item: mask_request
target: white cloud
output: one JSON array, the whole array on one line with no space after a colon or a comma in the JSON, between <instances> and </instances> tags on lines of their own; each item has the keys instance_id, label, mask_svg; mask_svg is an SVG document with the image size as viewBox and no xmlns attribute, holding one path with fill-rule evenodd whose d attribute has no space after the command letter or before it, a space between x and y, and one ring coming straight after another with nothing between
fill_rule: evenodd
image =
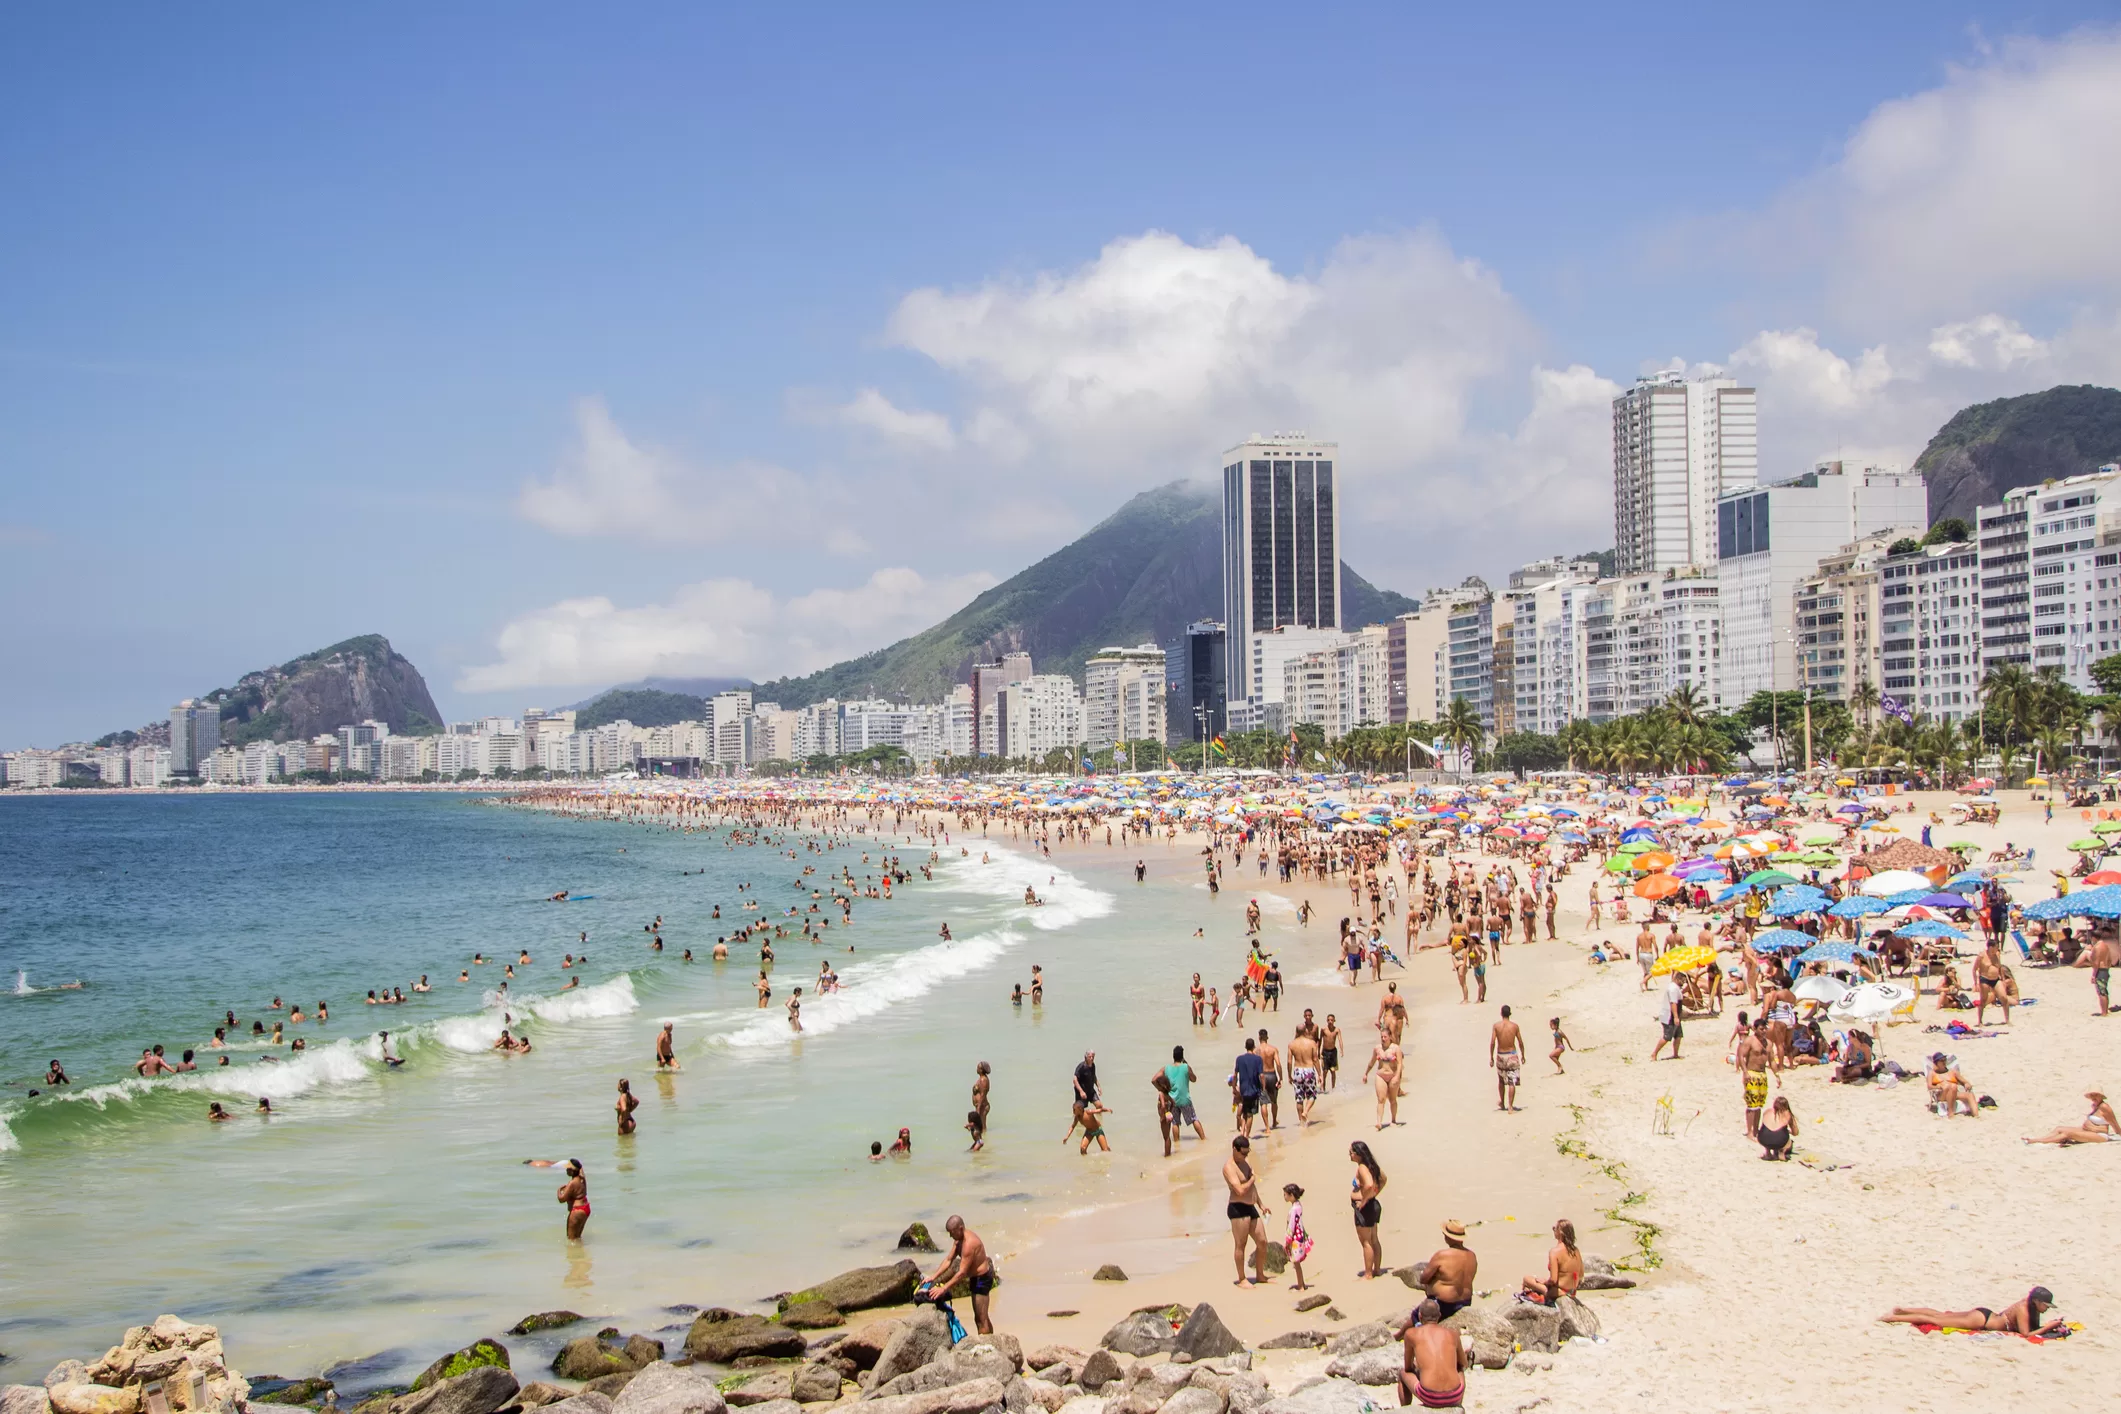
<instances>
[{"instance_id":1,"label":"white cloud","mask_svg":"<svg viewBox=\"0 0 2121 1414\"><path fill-rule=\"evenodd\" d=\"M789 472L767 463L743 462L703 471L663 449L637 444L618 426L602 398L588 397L575 405L576 441L547 481L526 483L517 500L519 514L555 533L572 536L612 536L682 543L719 542L742 534L758 517L802 501L805 489Z\"/></svg>"},{"instance_id":2,"label":"white cloud","mask_svg":"<svg viewBox=\"0 0 2121 1414\"><path fill-rule=\"evenodd\" d=\"M1835 412L1848 411L1864 405L1896 377L1883 345L1865 349L1854 362L1820 345L1817 331L1808 327L1792 330L1764 330L1730 355L1730 369L1736 375L1775 384L1778 390L1804 405Z\"/></svg>"},{"instance_id":3,"label":"white cloud","mask_svg":"<svg viewBox=\"0 0 2121 1414\"><path fill-rule=\"evenodd\" d=\"M1999 370L2043 358L2049 351L2048 343L2027 333L2016 321L1994 313L1932 329L1926 349L1939 364L1961 367Z\"/></svg>"},{"instance_id":4,"label":"white cloud","mask_svg":"<svg viewBox=\"0 0 2121 1414\"><path fill-rule=\"evenodd\" d=\"M598 685L650 676L740 675L759 679L811 670L887 645L954 612L996 580L983 571L930 580L908 568L886 568L855 589L819 588L785 600L744 579L716 579L681 586L662 603L621 608L603 595L565 600L514 619L498 635L495 661L465 669L455 684L460 692L483 693L551 686Z\"/></svg>"},{"instance_id":5,"label":"white cloud","mask_svg":"<svg viewBox=\"0 0 2121 1414\"><path fill-rule=\"evenodd\" d=\"M1792 249L1823 263L1836 303L1884 313L1955 316L1963 309L2041 295L2113 290L2121 277L2121 93L2121 31L2085 30L2057 40L2019 40L2004 44L1977 63L1953 68L1938 87L1877 106L1849 138L1838 160L1770 209L1755 231L1755 250Z\"/></svg>"},{"instance_id":6,"label":"white cloud","mask_svg":"<svg viewBox=\"0 0 2121 1414\"><path fill-rule=\"evenodd\" d=\"M963 443L987 455L1065 464L1078 476L1122 481L1212 467L1213 454L1254 430L1302 424L1340 438L1356 479L1401 472L1458 441L1473 387L1501 370L1530 327L1491 271L1455 255L1435 232L1344 240L1315 275L1287 275L1233 236L1200 245L1153 231L1114 240L1082 268L1020 280L993 280L964 291L918 290L904 297L889 323L889 337L961 379L966 390Z\"/></svg>"},{"instance_id":7,"label":"white cloud","mask_svg":"<svg viewBox=\"0 0 2121 1414\"><path fill-rule=\"evenodd\" d=\"M930 411L902 409L875 388L862 388L853 399L834 410L840 420L876 433L889 441L932 450L947 451L955 447L957 439L947 416Z\"/></svg>"}]
</instances>

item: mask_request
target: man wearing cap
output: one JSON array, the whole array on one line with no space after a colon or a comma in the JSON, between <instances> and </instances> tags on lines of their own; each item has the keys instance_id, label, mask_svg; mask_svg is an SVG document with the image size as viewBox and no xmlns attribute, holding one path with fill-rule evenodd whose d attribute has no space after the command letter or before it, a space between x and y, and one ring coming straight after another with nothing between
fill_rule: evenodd
<instances>
[{"instance_id":1,"label":"man wearing cap","mask_svg":"<svg viewBox=\"0 0 2121 1414\"><path fill-rule=\"evenodd\" d=\"M1472 1303L1478 1264L1477 1256L1465 1246L1466 1229L1460 1221L1453 1219L1445 1222L1442 1228L1446 1246L1433 1254L1419 1274L1417 1284L1439 1307L1439 1320L1446 1320Z\"/></svg>"}]
</instances>

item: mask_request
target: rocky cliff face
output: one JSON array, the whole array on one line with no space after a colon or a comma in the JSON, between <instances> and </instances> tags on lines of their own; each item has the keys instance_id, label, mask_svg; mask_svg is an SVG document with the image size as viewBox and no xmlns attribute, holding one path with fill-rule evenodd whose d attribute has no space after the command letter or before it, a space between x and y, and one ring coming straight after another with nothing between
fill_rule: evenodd
<instances>
[{"instance_id":1,"label":"rocky cliff face","mask_svg":"<svg viewBox=\"0 0 2121 1414\"><path fill-rule=\"evenodd\" d=\"M370 718L387 723L394 733L417 735L439 729L442 718L419 671L380 635L364 635L245 676L234 685L206 695L221 707L224 741L235 744L256 740L301 740Z\"/></svg>"},{"instance_id":2,"label":"rocky cliff face","mask_svg":"<svg viewBox=\"0 0 2121 1414\"><path fill-rule=\"evenodd\" d=\"M2121 391L2090 385L2056 387L2043 392L1970 406L1952 417L1934 436L1914 465L1926 477L1930 522L1958 516L1972 523L1978 506L1998 503L2007 490L2087 472L2121 457Z\"/></svg>"}]
</instances>

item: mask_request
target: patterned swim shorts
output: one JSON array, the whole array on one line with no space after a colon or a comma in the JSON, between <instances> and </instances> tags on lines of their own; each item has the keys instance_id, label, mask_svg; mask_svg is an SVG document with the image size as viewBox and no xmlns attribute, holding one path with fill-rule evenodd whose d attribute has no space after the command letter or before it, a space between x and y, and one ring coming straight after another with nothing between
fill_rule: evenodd
<instances>
[{"instance_id":1,"label":"patterned swim shorts","mask_svg":"<svg viewBox=\"0 0 2121 1414\"><path fill-rule=\"evenodd\" d=\"M1295 1097L1299 1103L1308 1103L1314 1101L1319 1097L1319 1075L1316 1069L1309 1067L1292 1067L1291 1075Z\"/></svg>"}]
</instances>

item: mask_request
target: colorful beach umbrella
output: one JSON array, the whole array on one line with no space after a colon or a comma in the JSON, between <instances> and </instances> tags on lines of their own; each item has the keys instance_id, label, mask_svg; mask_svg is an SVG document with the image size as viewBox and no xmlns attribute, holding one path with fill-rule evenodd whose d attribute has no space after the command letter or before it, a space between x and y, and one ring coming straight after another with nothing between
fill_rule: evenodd
<instances>
[{"instance_id":1,"label":"colorful beach umbrella","mask_svg":"<svg viewBox=\"0 0 2121 1414\"><path fill-rule=\"evenodd\" d=\"M1716 949L1697 945L1684 945L1665 952L1653 964L1650 975L1657 976L1694 970L1715 961Z\"/></svg>"}]
</instances>

